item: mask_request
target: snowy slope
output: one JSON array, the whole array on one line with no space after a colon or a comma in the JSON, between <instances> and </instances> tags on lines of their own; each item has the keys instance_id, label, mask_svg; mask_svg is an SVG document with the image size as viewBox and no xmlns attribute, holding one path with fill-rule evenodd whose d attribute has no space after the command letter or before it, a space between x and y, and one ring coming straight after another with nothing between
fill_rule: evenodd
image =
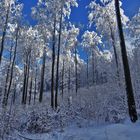
<instances>
[{"instance_id":1,"label":"snowy slope","mask_svg":"<svg viewBox=\"0 0 140 140\"><path fill-rule=\"evenodd\" d=\"M88 124L88 126L84 125L85 126L81 125L79 128L77 125L72 125L64 130L64 132L52 132L47 134L33 135L29 135L25 134L22 136L30 139L39 140L139 140L140 138L140 122L139 122L135 124L131 124L130 122L126 122L122 124L114 124L102 125L98 125L98 126L93 123Z\"/></svg>"}]
</instances>

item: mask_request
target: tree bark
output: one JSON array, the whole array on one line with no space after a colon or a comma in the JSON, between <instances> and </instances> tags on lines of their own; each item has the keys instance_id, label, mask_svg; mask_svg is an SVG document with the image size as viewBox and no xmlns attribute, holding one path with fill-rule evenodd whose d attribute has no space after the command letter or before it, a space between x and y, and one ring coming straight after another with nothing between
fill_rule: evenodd
<instances>
[{"instance_id":1,"label":"tree bark","mask_svg":"<svg viewBox=\"0 0 140 140\"><path fill-rule=\"evenodd\" d=\"M29 97L29 106L31 104L32 94L32 75L31 78L30 84Z\"/></svg>"},{"instance_id":2,"label":"tree bark","mask_svg":"<svg viewBox=\"0 0 140 140\"><path fill-rule=\"evenodd\" d=\"M62 97L63 99L64 91L64 70L65 72L64 60L63 60L62 73Z\"/></svg>"},{"instance_id":3,"label":"tree bark","mask_svg":"<svg viewBox=\"0 0 140 140\"><path fill-rule=\"evenodd\" d=\"M111 27L111 23L109 21L110 25L110 30L111 34L112 44L114 52L115 59L116 67L116 71L119 83L119 87L120 85L120 77L119 68L118 57L115 43L115 38Z\"/></svg>"},{"instance_id":4,"label":"tree bark","mask_svg":"<svg viewBox=\"0 0 140 140\"><path fill-rule=\"evenodd\" d=\"M87 72L87 89L89 86L89 58L87 53L87 70L86 68Z\"/></svg>"},{"instance_id":5,"label":"tree bark","mask_svg":"<svg viewBox=\"0 0 140 140\"><path fill-rule=\"evenodd\" d=\"M93 71L92 69L92 75L93 75L92 79L93 85L95 82L95 66L94 62L95 64L94 57L95 59L94 54L94 50L92 50L92 67Z\"/></svg>"},{"instance_id":6,"label":"tree bark","mask_svg":"<svg viewBox=\"0 0 140 140\"><path fill-rule=\"evenodd\" d=\"M28 56L26 56L26 61L24 65L24 77L23 86L22 99L22 104L24 104L25 100L25 92L26 86L27 72L27 66L28 60Z\"/></svg>"},{"instance_id":7,"label":"tree bark","mask_svg":"<svg viewBox=\"0 0 140 140\"><path fill-rule=\"evenodd\" d=\"M34 105L36 101L36 97L37 91L36 93L37 87L37 65L36 63L36 68L35 77L35 81L34 85L35 83L34 88Z\"/></svg>"},{"instance_id":8,"label":"tree bark","mask_svg":"<svg viewBox=\"0 0 140 140\"><path fill-rule=\"evenodd\" d=\"M78 64L77 59L77 54L76 45L75 48L75 90L77 95L78 89L78 73L77 62Z\"/></svg>"},{"instance_id":9,"label":"tree bark","mask_svg":"<svg viewBox=\"0 0 140 140\"><path fill-rule=\"evenodd\" d=\"M31 56L31 48L29 51L29 56L28 54L29 59L28 57L27 70L27 74L25 88L25 93L24 104L26 104L28 95L28 90L29 82L30 70Z\"/></svg>"},{"instance_id":10,"label":"tree bark","mask_svg":"<svg viewBox=\"0 0 140 140\"><path fill-rule=\"evenodd\" d=\"M15 104L16 98L16 93L17 91L16 86L17 86L15 82L14 87L13 100L12 99L13 103L14 104Z\"/></svg>"},{"instance_id":11,"label":"tree bark","mask_svg":"<svg viewBox=\"0 0 140 140\"><path fill-rule=\"evenodd\" d=\"M3 104L4 105L6 106L7 105L10 92L13 79L13 72L15 64L16 57L17 51L18 39L19 27L17 27L16 36L16 40L14 53L13 60L11 66L11 71L10 76L8 89L6 95L5 97L4 95Z\"/></svg>"},{"instance_id":12,"label":"tree bark","mask_svg":"<svg viewBox=\"0 0 140 140\"><path fill-rule=\"evenodd\" d=\"M1 65L2 55L3 55L4 45L6 33L8 22L10 10L10 4L9 4L6 15L6 18L3 31L2 36L1 46L0 53L0 63Z\"/></svg>"},{"instance_id":13,"label":"tree bark","mask_svg":"<svg viewBox=\"0 0 140 140\"><path fill-rule=\"evenodd\" d=\"M56 36L55 38L56 30L56 16L54 19L54 25L53 34L52 43L53 41L52 48L52 69L51 82L51 107L54 108L54 76L55 62L55 46Z\"/></svg>"},{"instance_id":14,"label":"tree bark","mask_svg":"<svg viewBox=\"0 0 140 140\"><path fill-rule=\"evenodd\" d=\"M58 96L58 92L59 80L59 66L60 54L61 40L62 25L63 9L63 4L61 7L61 13L59 27L59 34L58 45L57 58L56 74L56 80L55 93L56 91L55 96L55 109L57 109L58 103L58 98L57 100Z\"/></svg>"},{"instance_id":15,"label":"tree bark","mask_svg":"<svg viewBox=\"0 0 140 140\"><path fill-rule=\"evenodd\" d=\"M119 0L115 0L116 16L117 17L118 29L120 39L120 43L122 58L124 70L125 78L126 87L127 99L128 107L129 111L129 115L132 122L136 122L138 118L136 108L134 96L132 84L130 70L128 60L126 48L124 36L123 31L121 17L119 2Z\"/></svg>"},{"instance_id":16,"label":"tree bark","mask_svg":"<svg viewBox=\"0 0 140 140\"><path fill-rule=\"evenodd\" d=\"M9 62L10 60L7 70L6 79L4 91L4 97L7 93L7 89L9 78L10 73L10 69L12 62L12 53L13 45L11 45L10 52L10 58Z\"/></svg>"},{"instance_id":17,"label":"tree bark","mask_svg":"<svg viewBox=\"0 0 140 140\"><path fill-rule=\"evenodd\" d=\"M69 65L69 69L68 82L68 93L70 93L70 91L71 85L70 87L71 83L71 72L70 67Z\"/></svg>"},{"instance_id":18,"label":"tree bark","mask_svg":"<svg viewBox=\"0 0 140 140\"><path fill-rule=\"evenodd\" d=\"M110 32L111 34L110 33L111 41L114 53L116 66L116 73L118 78L119 84L120 87L120 78L119 67L118 58L117 51L115 43L115 36L112 28L112 24L111 23L109 14L107 10L106 11L108 15L108 19Z\"/></svg>"},{"instance_id":19,"label":"tree bark","mask_svg":"<svg viewBox=\"0 0 140 140\"><path fill-rule=\"evenodd\" d=\"M44 85L44 81L45 69L46 55L46 51L44 46L44 48L43 61L41 73L41 79L40 84L41 82L40 89L39 101L41 104L43 97Z\"/></svg>"}]
</instances>

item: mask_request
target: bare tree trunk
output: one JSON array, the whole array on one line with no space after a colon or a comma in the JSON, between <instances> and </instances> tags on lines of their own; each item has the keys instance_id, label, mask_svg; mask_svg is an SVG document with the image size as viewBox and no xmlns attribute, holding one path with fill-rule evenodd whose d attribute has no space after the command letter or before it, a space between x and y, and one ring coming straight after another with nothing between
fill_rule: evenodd
<instances>
[{"instance_id":1,"label":"bare tree trunk","mask_svg":"<svg viewBox=\"0 0 140 140\"><path fill-rule=\"evenodd\" d=\"M9 96L12 83L13 79L13 72L15 64L16 57L17 51L18 38L19 28L18 26L16 33L16 40L14 54L13 59L11 67L11 70L9 84L8 89L6 95L5 97L4 95L3 104L4 105L6 106L8 102L8 98Z\"/></svg>"},{"instance_id":2,"label":"bare tree trunk","mask_svg":"<svg viewBox=\"0 0 140 140\"><path fill-rule=\"evenodd\" d=\"M29 56L27 57L29 57L27 65L27 74L25 88L25 93L24 104L26 104L28 95L28 90L29 80L30 74L30 70L31 56L31 50L29 50Z\"/></svg>"},{"instance_id":3,"label":"bare tree trunk","mask_svg":"<svg viewBox=\"0 0 140 140\"><path fill-rule=\"evenodd\" d=\"M24 64L24 76L23 87L22 100L22 104L24 104L25 100L25 92L26 86L27 72L27 66L28 60L28 56L26 56L26 64Z\"/></svg>"},{"instance_id":4,"label":"bare tree trunk","mask_svg":"<svg viewBox=\"0 0 140 140\"><path fill-rule=\"evenodd\" d=\"M44 46L44 48L43 61L41 73L41 79L40 83L41 81L40 90L39 101L41 104L43 97L44 85L44 81L45 69L46 55L46 51Z\"/></svg>"},{"instance_id":5,"label":"bare tree trunk","mask_svg":"<svg viewBox=\"0 0 140 140\"><path fill-rule=\"evenodd\" d=\"M6 33L8 22L10 10L10 4L9 4L6 15L6 18L3 31L2 36L1 46L0 53L0 63L1 65L2 55L3 55L4 45Z\"/></svg>"},{"instance_id":6,"label":"bare tree trunk","mask_svg":"<svg viewBox=\"0 0 140 140\"><path fill-rule=\"evenodd\" d=\"M89 87L89 58L87 53L87 87Z\"/></svg>"},{"instance_id":7,"label":"bare tree trunk","mask_svg":"<svg viewBox=\"0 0 140 140\"><path fill-rule=\"evenodd\" d=\"M75 48L75 85L76 95L78 91L78 75L77 62L78 64L77 59L77 54L76 45Z\"/></svg>"},{"instance_id":8,"label":"bare tree trunk","mask_svg":"<svg viewBox=\"0 0 140 140\"><path fill-rule=\"evenodd\" d=\"M108 20L110 32L111 33L110 38L111 36L111 41L114 52L115 59L116 67L116 73L118 78L119 84L120 87L120 77L119 68L118 57L115 43L115 38L114 33L112 27L112 25L110 19L110 15L109 17L108 15ZM106 9L107 14L109 15L109 13Z\"/></svg>"},{"instance_id":9,"label":"bare tree trunk","mask_svg":"<svg viewBox=\"0 0 140 140\"><path fill-rule=\"evenodd\" d=\"M62 73L62 97L63 99L64 91L64 73L65 69L64 62L64 58L63 60Z\"/></svg>"},{"instance_id":10,"label":"bare tree trunk","mask_svg":"<svg viewBox=\"0 0 140 140\"><path fill-rule=\"evenodd\" d=\"M29 106L31 104L32 92L32 75L31 78L30 84L29 97Z\"/></svg>"},{"instance_id":11,"label":"bare tree trunk","mask_svg":"<svg viewBox=\"0 0 140 140\"><path fill-rule=\"evenodd\" d=\"M22 104L26 104L27 95L28 85L29 72L30 64L30 50L27 54L26 59L26 61L24 65L24 76L23 87L22 100Z\"/></svg>"},{"instance_id":12,"label":"bare tree trunk","mask_svg":"<svg viewBox=\"0 0 140 140\"><path fill-rule=\"evenodd\" d=\"M36 69L35 76L35 80L34 93L34 105L36 101L36 97L37 91L36 93L37 87L37 63L36 65Z\"/></svg>"},{"instance_id":13,"label":"bare tree trunk","mask_svg":"<svg viewBox=\"0 0 140 140\"><path fill-rule=\"evenodd\" d=\"M114 35L111 27L110 28L111 33L112 45L114 50L115 60L117 68L117 70L119 66L118 61L117 51L116 48Z\"/></svg>"},{"instance_id":14,"label":"bare tree trunk","mask_svg":"<svg viewBox=\"0 0 140 140\"><path fill-rule=\"evenodd\" d=\"M128 61L126 48L124 36L123 31L121 17L120 11L119 0L115 0L116 16L117 18L118 28L120 40L121 51L123 64L124 68L125 79L126 87L127 98L129 113L130 118L132 122L136 122L138 118L136 108L134 96L132 84L130 70Z\"/></svg>"},{"instance_id":15,"label":"bare tree trunk","mask_svg":"<svg viewBox=\"0 0 140 140\"><path fill-rule=\"evenodd\" d=\"M13 45L11 45L10 52L10 58L9 62L10 60L7 70L6 79L4 91L4 97L6 95L7 91L8 82L10 73L10 69L12 61L12 51Z\"/></svg>"},{"instance_id":16,"label":"bare tree trunk","mask_svg":"<svg viewBox=\"0 0 140 140\"><path fill-rule=\"evenodd\" d=\"M58 103L58 98L57 100L58 96L58 92L59 80L59 66L60 54L61 40L62 25L62 21L63 9L63 4L61 7L61 14L59 26L59 35L58 46L57 59L56 73L56 80L55 93L56 91L55 96L55 109L57 109Z\"/></svg>"},{"instance_id":17,"label":"bare tree trunk","mask_svg":"<svg viewBox=\"0 0 140 140\"><path fill-rule=\"evenodd\" d=\"M93 85L95 82L95 70L94 57L95 59L94 55L94 51L92 49L92 70L93 68L92 73L93 76L92 79Z\"/></svg>"},{"instance_id":18,"label":"bare tree trunk","mask_svg":"<svg viewBox=\"0 0 140 140\"><path fill-rule=\"evenodd\" d=\"M69 66L69 70L68 83L68 93L70 93L70 89L71 81L71 73L70 68Z\"/></svg>"},{"instance_id":19,"label":"bare tree trunk","mask_svg":"<svg viewBox=\"0 0 140 140\"><path fill-rule=\"evenodd\" d=\"M120 86L120 73L119 73L119 63L118 63L118 55L117 55L117 50L116 51L115 38L110 24L110 31L111 31L112 46L113 46L113 50L114 50L115 62L116 63L116 73L117 73L117 77L118 77L119 85ZM110 23L111 24L111 23Z\"/></svg>"},{"instance_id":20,"label":"bare tree trunk","mask_svg":"<svg viewBox=\"0 0 140 140\"><path fill-rule=\"evenodd\" d=\"M56 39L55 35L56 33L56 16L54 19L54 26L53 37L52 41L53 43L52 48L53 46L52 51L52 69L51 82L51 107L54 108L54 76L55 62L55 45L56 41L55 43Z\"/></svg>"},{"instance_id":21,"label":"bare tree trunk","mask_svg":"<svg viewBox=\"0 0 140 140\"><path fill-rule=\"evenodd\" d=\"M13 99L13 104L15 104L16 98L16 91L17 93L16 89L17 91L16 86L17 86L15 82L14 86L14 90Z\"/></svg>"}]
</instances>

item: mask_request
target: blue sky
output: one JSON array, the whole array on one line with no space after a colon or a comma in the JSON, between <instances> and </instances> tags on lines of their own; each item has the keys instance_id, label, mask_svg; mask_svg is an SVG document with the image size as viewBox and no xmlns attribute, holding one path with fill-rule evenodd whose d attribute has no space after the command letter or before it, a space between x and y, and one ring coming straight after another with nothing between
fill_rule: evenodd
<instances>
[{"instance_id":1,"label":"blue sky","mask_svg":"<svg viewBox=\"0 0 140 140\"><path fill-rule=\"evenodd\" d=\"M81 30L81 34L87 29L88 21L87 17L88 15L88 11L84 8L93 0L78 0L79 6L78 8L72 8L72 13L70 19L72 22L77 24L80 23L84 25L84 27L82 31ZM140 7L140 0L122 0L123 4L123 8L125 12L126 15L130 18L137 12ZM18 0L21 1L23 4L24 2L24 8L23 13L27 16L25 16L27 20L28 20L30 24L34 25L35 23L34 19L33 21L32 19L30 15L31 15L31 7L35 6L38 0ZM80 54L84 59L85 55L80 49L79 52L80 50Z\"/></svg>"},{"instance_id":2,"label":"blue sky","mask_svg":"<svg viewBox=\"0 0 140 140\"><path fill-rule=\"evenodd\" d=\"M86 11L85 6L86 6L93 0L78 0L79 6L78 8L73 8L72 10L71 21L76 22L76 23L81 22L81 23L86 25L88 21L87 18L87 9ZM122 0L123 4L123 7L127 16L131 17L137 12L139 7L140 7L140 0ZM32 20L30 15L31 11L31 7L35 6L37 2L37 0L18 0L21 1L23 4L24 2L24 14L27 15L27 18L31 24L32 24L36 23Z\"/></svg>"}]
</instances>

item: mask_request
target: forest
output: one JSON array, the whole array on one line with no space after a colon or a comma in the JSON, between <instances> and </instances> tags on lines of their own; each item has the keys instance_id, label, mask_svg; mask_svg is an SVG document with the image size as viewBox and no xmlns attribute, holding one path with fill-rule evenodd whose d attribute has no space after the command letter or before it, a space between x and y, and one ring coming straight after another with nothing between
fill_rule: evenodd
<instances>
[{"instance_id":1,"label":"forest","mask_svg":"<svg viewBox=\"0 0 140 140\"><path fill-rule=\"evenodd\" d=\"M122 0L31 0L0 0L0 140L139 140L140 134L140 66L140 1ZM137 5L132 10L128 10L132 5ZM30 12L25 11L29 8Z\"/></svg>"}]
</instances>

